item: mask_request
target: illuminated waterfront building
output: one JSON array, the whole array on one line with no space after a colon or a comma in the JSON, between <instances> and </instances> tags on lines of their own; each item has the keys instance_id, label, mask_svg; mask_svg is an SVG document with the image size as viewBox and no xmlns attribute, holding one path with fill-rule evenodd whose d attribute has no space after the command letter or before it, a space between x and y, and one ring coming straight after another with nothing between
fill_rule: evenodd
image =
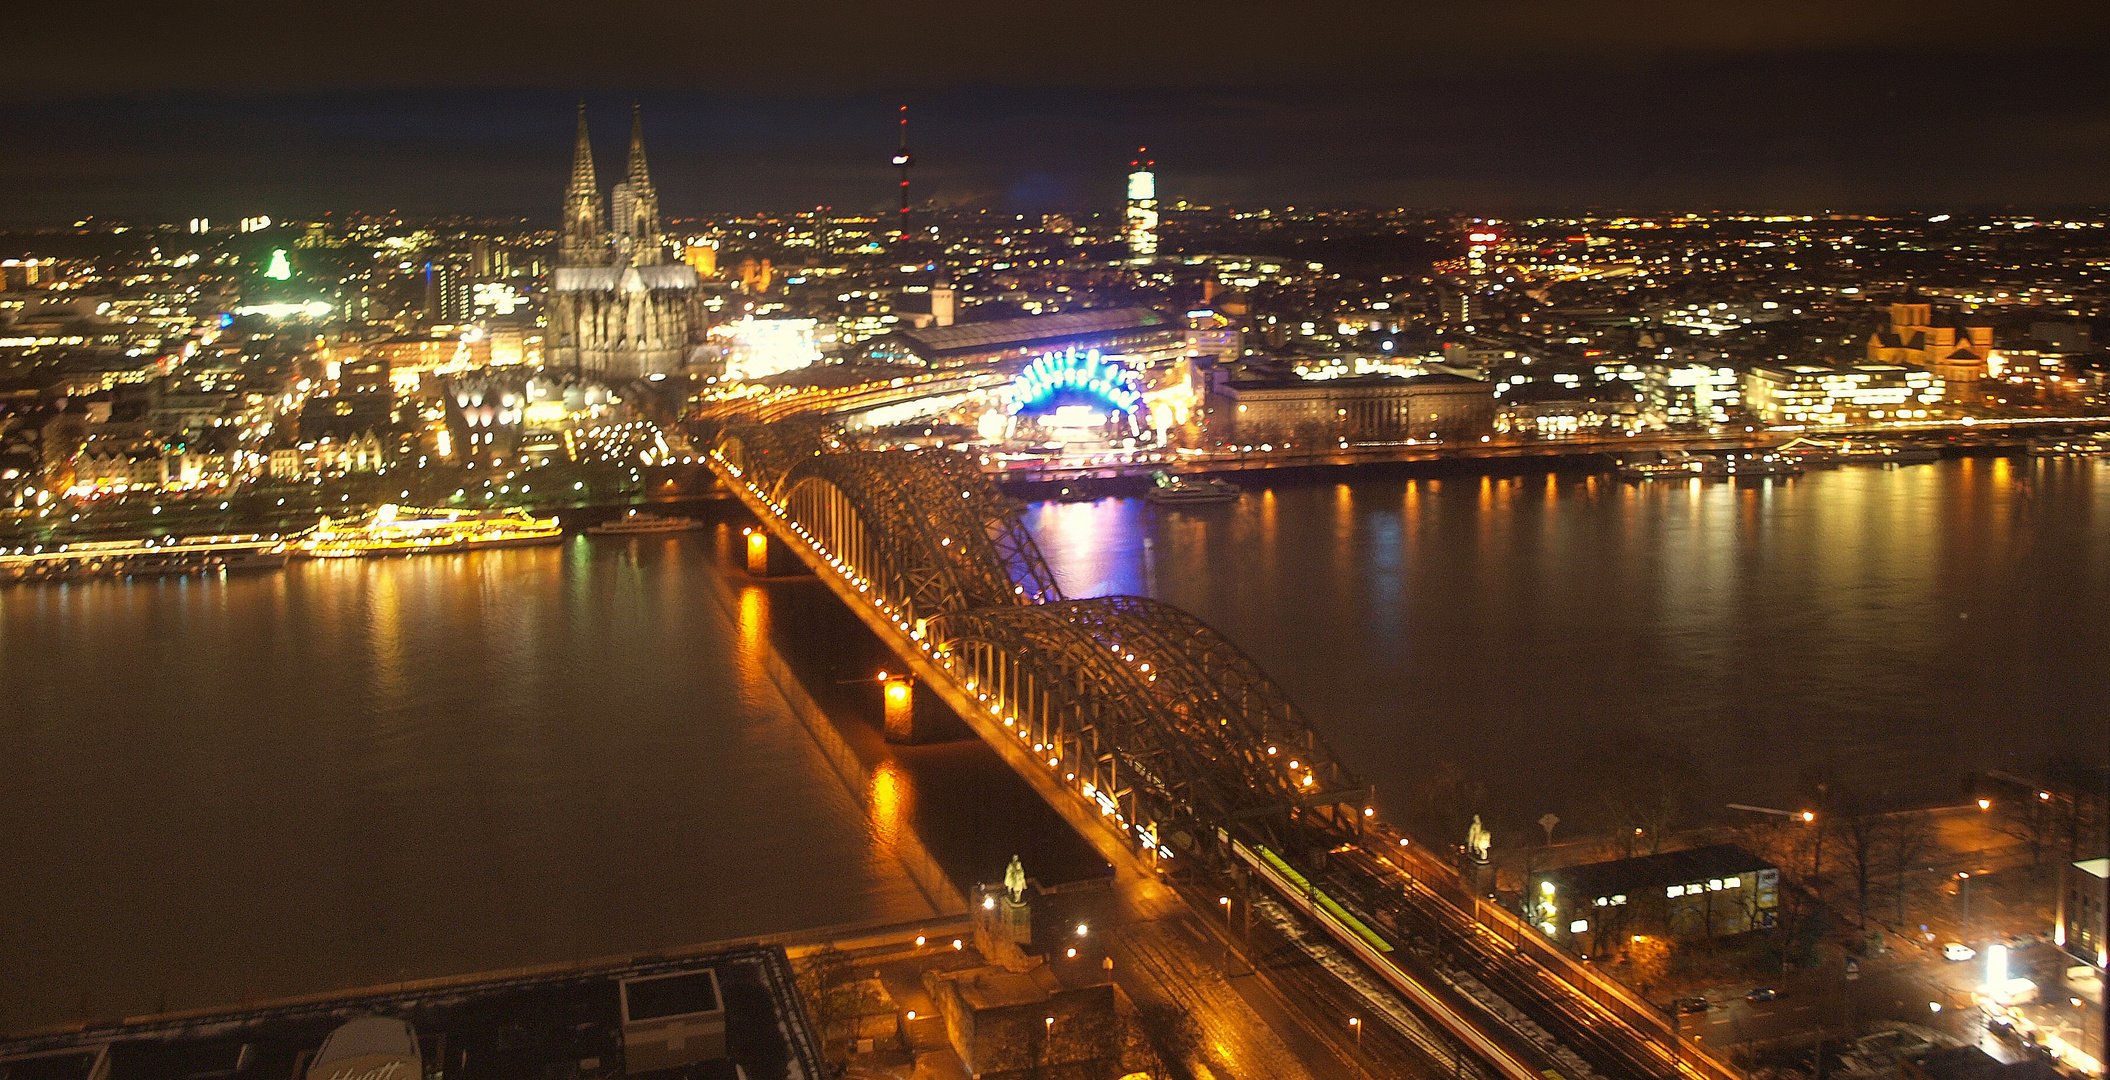
<instances>
[{"instance_id":1,"label":"illuminated waterfront building","mask_svg":"<svg viewBox=\"0 0 2110 1080\"><path fill-rule=\"evenodd\" d=\"M1938 418L1946 414L1936 406L1943 398L1943 382L1926 370L1906 366L1870 364L1841 367L1790 365L1755 367L1744 376L1744 403L1748 411L1764 423L1832 425Z\"/></svg>"},{"instance_id":2,"label":"illuminated waterfront building","mask_svg":"<svg viewBox=\"0 0 2110 1080\"><path fill-rule=\"evenodd\" d=\"M1741 379L1734 368L1700 363L1687 363L1682 365L1644 364L1641 369L1650 412L1668 426L1677 427L1726 423L1741 406Z\"/></svg>"},{"instance_id":3,"label":"illuminated waterfront building","mask_svg":"<svg viewBox=\"0 0 2110 1080\"><path fill-rule=\"evenodd\" d=\"M1352 442L1439 441L1455 443L1474 441L1491 430L1495 404L1489 383L1458 376L1439 374L1408 378L1374 375L1312 380L1292 378L1232 381L1234 423L1224 435L1238 440L1311 443L1347 440Z\"/></svg>"},{"instance_id":4,"label":"illuminated waterfront building","mask_svg":"<svg viewBox=\"0 0 2110 1080\"><path fill-rule=\"evenodd\" d=\"M1158 251L1157 232L1159 217L1153 162L1140 157L1132 163L1132 169L1127 178L1127 195L1124 222L1124 236L1131 258L1138 262L1149 262L1156 258Z\"/></svg>"},{"instance_id":5,"label":"illuminated waterfront building","mask_svg":"<svg viewBox=\"0 0 2110 1080\"><path fill-rule=\"evenodd\" d=\"M552 272L546 362L609 380L625 380L674 371L689 361L694 310L700 296L698 271L690 264L670 261L661 228L657 197L647 169L640 117L634 112L626 179L611 190L609 220L604 221L583 107L579 115L572 175L566 194L557 265Z\"/></svg>"}]
</instances>

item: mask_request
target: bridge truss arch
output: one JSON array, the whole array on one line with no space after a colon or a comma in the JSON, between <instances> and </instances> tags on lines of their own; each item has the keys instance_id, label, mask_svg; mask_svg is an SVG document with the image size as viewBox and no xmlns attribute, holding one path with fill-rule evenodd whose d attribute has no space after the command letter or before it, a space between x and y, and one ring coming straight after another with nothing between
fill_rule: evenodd
<instances>
[{"instance_id":1,"label":"bridge truss arch","mask_svg":"<svg viewBox=\"0 0 2110 1080\"><path fill-rule=\"evenodd\" d=\"M1288 851L1305 841L1361 831L1371 793L1339 760L1280 687L1228 639L1188 612L1141 596L1066 600L1012 500L1006 499L970 456L950 451L863 451L843 448L820 429L786 424L727 428L712 451L718 464L763 501L837 573L948 670L980 707L1062 782L1093 802L1141 847L1165 854L1196 850L1219 828Z\"/></svg>"},{"instance_id":2,"label":"bridge truss arch","mask_svg":"<svg viewBox=\"0 0 2110 1080\"><path fill-rule=\"evenodd\" d=\"M941 658L984 707L1063 781L1094 801L1143 847L1188 849L1217 827L1283 847L1292 822L1319 825L1335 832L1358 832L1371 793L1343 766L1280 689L1241 650L1189 613L1144 597L1109 597L948 614L931 621L927 632Z\"/></svg>"},{"instance_id":3,"label":"bridge truss arch","mask_svg":"<svg viewBox=\"0 0 2110 1080\"><path fill-rule=\"evenodd\" d=\"M1052 575L1012 507L965 456L945 451L892 452L842 450L800 458L777 482L770 498L852 580L884 600L899 622L908 623L949 611L1037 603L1061 598Z\"/></svg>"},{"instance_id":4,"label":"bridge truss arch","mask_svg":"<svg viewBox=\"0 0 2110 1080\"><path fill-rule=\"evenodd\" d=\"M823 452L828 438L817 422L788 421L775 424L736 423L728 426L720 433L712 452L736 477L751 483L762 493L773 492L785 474L800 462Z\"/></svg>"}]
</instances>

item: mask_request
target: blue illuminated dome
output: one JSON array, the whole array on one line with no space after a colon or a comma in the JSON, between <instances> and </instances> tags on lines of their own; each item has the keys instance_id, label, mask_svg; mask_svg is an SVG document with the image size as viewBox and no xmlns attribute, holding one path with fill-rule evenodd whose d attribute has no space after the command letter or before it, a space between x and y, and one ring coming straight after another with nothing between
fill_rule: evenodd
<instances>
[{"instance_id":1,"label":"blue illuminated dome","mask_svg":"<svg viewBox=\"0 0 2110 1080\"><path fill-rule=\"evenodd\" d=\"M1030 417L1043 416L1065 406L1084 405L1134 417L1142 410L1142 395L1135 389L1130 372L1119 362L1103 357L1097 349L1083 352L1072 349L1064 352L1043 354L1027 367L1007 389L1006 399L1012 413Z\"/></svg>"}]
</instances>

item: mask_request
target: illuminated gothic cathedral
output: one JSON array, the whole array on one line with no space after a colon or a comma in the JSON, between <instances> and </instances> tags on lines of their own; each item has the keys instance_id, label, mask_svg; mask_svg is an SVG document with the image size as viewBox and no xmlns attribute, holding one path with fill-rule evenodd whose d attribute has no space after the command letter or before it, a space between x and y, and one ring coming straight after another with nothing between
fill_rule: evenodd
<instances>
[{"instance_id":1,"label":"illuminated gothic cathedral","mask_svg":"<svg viewBox=\"0 0 2110 1080\"><path fill-rule=\"evenodd\" d=\"M615 382L675 371L689 359L700 281L692 267L670 259L661 230L657 196L647 171L640 118L634 108L626 179L613 187L605 220L582 102L571 181L566 192L558 255L552 274L547 341L548 363Z\"/></svg>"}]
</instances>

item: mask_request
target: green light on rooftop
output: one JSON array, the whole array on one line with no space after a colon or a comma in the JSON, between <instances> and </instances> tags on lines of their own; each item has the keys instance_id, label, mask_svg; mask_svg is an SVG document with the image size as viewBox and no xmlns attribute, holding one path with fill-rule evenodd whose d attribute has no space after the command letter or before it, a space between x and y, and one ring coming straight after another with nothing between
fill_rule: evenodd
<instances>
[{"instance_id":1,"label":"green light on rooftop","mask_svg":"<svg viewBox=\"0 0 2110 1080\"><path fill-rule=\"evenodd\" d=\"M282 281L289 280L292 275L287 252L283 249L273 250L268 266L262 274L267 278Z\"/></svg>"}]
</instances>

